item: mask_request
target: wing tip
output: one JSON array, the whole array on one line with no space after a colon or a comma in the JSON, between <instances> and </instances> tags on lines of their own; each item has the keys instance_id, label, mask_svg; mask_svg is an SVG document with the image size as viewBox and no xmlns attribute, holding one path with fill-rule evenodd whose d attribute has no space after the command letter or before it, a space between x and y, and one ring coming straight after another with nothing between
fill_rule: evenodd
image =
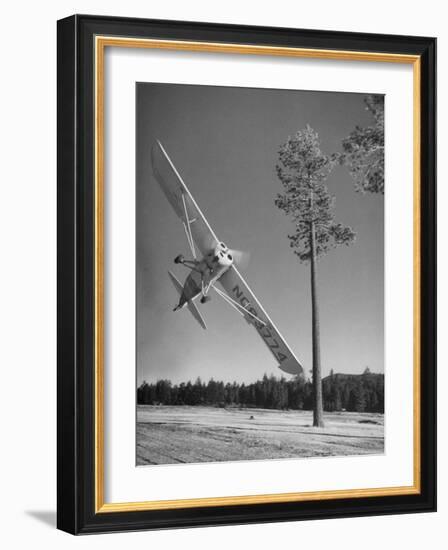
<instances>
[{"instance_id":1,"label":"wing tip","mask_svg":"<svg viewBox=\"0 0 448 550\"><path fill-rule=\"evenodd\" d=\"M303 374L304 370L302 366L298 360L293 356L290 356L284 363L280 363L278 366L280 370L289 374L294 375L298 375Z\"/></svg>"},{"instance_id":2,"label":"wing tip","mask_svg":"<svg viewBox=\"0 0 448 550\"><path fill-rule=\"evenodd\" d=\"M163 152L166 156L166 154L165 150L160 140L156 138L151 148L152 151L154 152L157 148Z\"/></svg>"},{"instance_id":3,"label":"wing tip","mask_svg":"<svg viewBox=\"0 0 448 550\"><path fill-rule=\"evenodd\" d=\"M159 139L156 139L152 144L150 148L151 160L153 164L154 162L154 155L158 152L156 151L160 151L164 153L164 149Z\"/></svg>"}]
</instances>

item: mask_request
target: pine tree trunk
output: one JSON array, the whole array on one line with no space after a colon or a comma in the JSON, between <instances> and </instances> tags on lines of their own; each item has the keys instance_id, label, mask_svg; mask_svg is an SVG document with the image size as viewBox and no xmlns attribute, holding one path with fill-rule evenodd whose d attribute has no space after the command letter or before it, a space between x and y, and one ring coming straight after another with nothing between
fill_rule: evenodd
<instances>
[{"instance_id":1,"label":"pine tree trunk","mask_svg":"<svg viewBox=\"0 0 448 550\"><path fill-rule=\"evenodd\" d=\"M310 250L311 254L310 262L311 270L311 289L312 311L312 340L313 362L313 382L314 398L313 421L313 426L320 427L324 427L323 412L322 389L320 350L320 328L318 304L317 289L317 257L314 222L311 222Z\"/></svg>"}]
</instances>

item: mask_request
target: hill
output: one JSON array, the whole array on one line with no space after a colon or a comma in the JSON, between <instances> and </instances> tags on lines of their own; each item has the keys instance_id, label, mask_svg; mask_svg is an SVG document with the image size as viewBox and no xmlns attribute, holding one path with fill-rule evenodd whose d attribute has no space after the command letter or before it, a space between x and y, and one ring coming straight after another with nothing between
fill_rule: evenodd
<instances>
[{"instance_id":1,"label":"hill","mask_svg":"<svg viewBox=\"0 0 448 550\"><path fill-rule=\"evenodd\" d=\"M328 411L337 411L341 410L361 412L384 412L384 374L380 373L373 373L367 368L363 374L358 375L354 374L332 373L323 379L323 386L324 408Z\"/></svg>"}]
</instances>

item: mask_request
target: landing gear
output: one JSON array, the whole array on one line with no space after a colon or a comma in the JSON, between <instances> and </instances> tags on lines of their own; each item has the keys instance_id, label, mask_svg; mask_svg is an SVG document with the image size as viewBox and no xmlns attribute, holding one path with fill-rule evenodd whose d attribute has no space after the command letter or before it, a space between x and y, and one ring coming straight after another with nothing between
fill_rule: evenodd
<instances>
[{"instance_id":1,"label":"landing gear","mask_svg":"<svg viewBox=\"0 0 448 550\"><path fill-rule=\"evenodd\" d=\"M211 297L209 296L202 296L200 300L201 304L204 304L210 301L211 299Z\"/></svg>"},{"instance_id":2,"label":"landing gear","mask_svg":"<svg viewBox=\"0 0 448 550\"><path fill-rule=\"evenodd\" d=\"M176 264L180 264L184 263L184 256L181 254L179 255L174 259L174 263Z\"/></svg>"}]
</instances>

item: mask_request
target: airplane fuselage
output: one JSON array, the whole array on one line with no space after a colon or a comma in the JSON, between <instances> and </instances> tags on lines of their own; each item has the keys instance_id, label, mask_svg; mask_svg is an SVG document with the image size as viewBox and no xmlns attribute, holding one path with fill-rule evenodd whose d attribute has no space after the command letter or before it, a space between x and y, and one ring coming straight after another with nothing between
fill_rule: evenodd
<instances>
[{"instance_id":1,"label":"airplane fuselage","mask_svg":"<svg viewBox=\"0 0 448 550\"><path fill-rule=\"evenodd\" d=\"M194 262L194 266L185 281L182 294L179 301L177 308L183 308L188 302L193 300L200 295L205 295L212 284L218 280L233 264L233 258L227 247L224 243L220 243L213 249L209 251L201 260Z\"/></svg>"}]
</instances>

